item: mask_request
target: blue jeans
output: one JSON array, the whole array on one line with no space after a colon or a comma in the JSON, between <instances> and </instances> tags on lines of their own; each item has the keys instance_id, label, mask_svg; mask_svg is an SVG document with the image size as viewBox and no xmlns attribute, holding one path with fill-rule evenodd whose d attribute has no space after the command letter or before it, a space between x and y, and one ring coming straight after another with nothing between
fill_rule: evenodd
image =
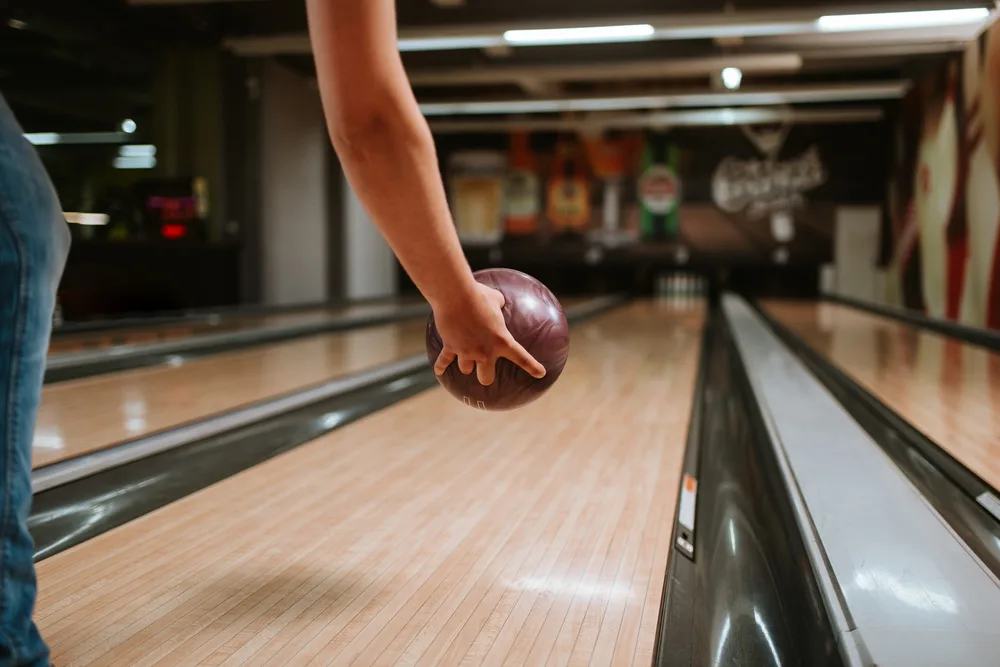
<instances>
[{"instance_id":1,"label":"blue jeans","mask_svg":"<svg viewBox=\"0 0 1000 667\"><path fill-rule=\"evenodd\" d=\"M50 653L33 620L37 589L33 559L34 545L26 524L32 499L31 480L32 442L40 398L57 288L70 247L70 234L54 188L33 146L28 142L5 100L0 94L0 439L0 623L0 667L47 667Z\"/></svg>"}]
</instances>

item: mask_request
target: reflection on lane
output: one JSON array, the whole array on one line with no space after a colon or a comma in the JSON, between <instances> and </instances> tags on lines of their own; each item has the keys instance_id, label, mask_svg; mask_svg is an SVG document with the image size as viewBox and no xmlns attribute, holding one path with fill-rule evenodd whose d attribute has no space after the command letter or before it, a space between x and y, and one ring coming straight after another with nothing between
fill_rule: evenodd
<instances>
[{"instance_id":1,"label":"reflection on lane","mask_svg":"<svg viewBox=\"0 0 1000 667\"><path fill-rule=\"evenodd\" d=\"M541 664L550 658L565 664L650 664L669 545L669 518L673 512L700 337L694 327L678 338L662 334L676 323L668 309L632 308L594 321L602 326L601 338L623 337L631 342L612 351L580 338L562 380L541 400L514 414L485 414L468 408L439 390L428 391L323 438L258 465L110 533L40 563L39 623L43 633L55 632L65 616L86 619L99 612L102 627L119 628L97 650L83 632L55 645L54 663L103 658L103 664L127 664L147 640L149 626L183 629L194 641L178 641L157 655L162 661L194 664L225 652L231 663L342 664L459 664L464 658L498 664ZM218 618L213 609L234 605L249 582L256 588L287 591L260 609L250 633L239 614ZM109 599L112 592L94 582L101 572L114 572L115 582L148 581L125 608ZM649 382L635 380L650 363L652 351L667 348L658 372ZM611 355L617 370L605 378L599 361ZM185 591L183 603L172 604L179 586ZM128 548L108 550L111 539ZM155 566L156 578L142 576Z\"/></svg>"},{"instance_id":2,"label":"reflection on lane","mask_svg":"<svg viewBox=\"0 0 1000 667\"><path fill-rule=\"evenodd\" d=\"M317 384L424 352L424 320L417 319L404 322L345 331L189 360L180 366L146 368L49 385L43 389L33 454L34 468Z\"/></svg>"},{"instance_id":3,"label":"reflection on lane","mask_svg":"<svg viewBox=\"0 0 1000 667\"><path fill-rule=\"evenodd\" d=\"M950 337L915 328L892 319L832 303L764 302L763 306L773 317L952 456L996 489L1000 489L1000 355L978 346L969 345Z\"/></svg>"}]
</instances>

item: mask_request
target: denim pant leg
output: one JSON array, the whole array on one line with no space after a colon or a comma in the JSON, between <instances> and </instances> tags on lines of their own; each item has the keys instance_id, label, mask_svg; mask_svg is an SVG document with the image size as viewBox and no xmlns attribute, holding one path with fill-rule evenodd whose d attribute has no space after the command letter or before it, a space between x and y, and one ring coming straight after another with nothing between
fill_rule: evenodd
<instances>
[{"instance_id":1,"label":"denim pant leg","mask_svg":"<svg viewBox=\"0 0 1000 667\"><path fill-rule=\"evenodd\" d=\"M49 650L32 620L37 591L33 558L34 544L26 525L31 503L31 450L51 329L55 295L69 249L70 237L57 194L33 146L28 142L4 99L0 94L0 667L46 667L49 663Z\"/></svg>"}]
</instances>

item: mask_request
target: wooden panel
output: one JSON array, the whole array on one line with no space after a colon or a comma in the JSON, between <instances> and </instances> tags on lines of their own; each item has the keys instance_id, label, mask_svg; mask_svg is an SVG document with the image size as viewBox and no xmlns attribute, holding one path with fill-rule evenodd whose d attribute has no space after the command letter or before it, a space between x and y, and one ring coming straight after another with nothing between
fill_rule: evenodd
<instances>
[{"instance_id":1,"label":"wooden panel","mask_svg":"<svg viewBox=\"0 0 1000 667\"><path fill-rule=\"evenodd\" d=\"M406 322L335 333L199 358L179 366L146 368L44 386L33 447L34 468L129 440L375 366L424 351L424 318L416 318Z\"/></svg>"},{"instance_id":2,"label":"wooden panel","mask_svg":"<svg viewBox=\"0 0 1000 667\"><path fill-rule=\"evenodd\" d=\"M429 391L236 476L39 564L38 621L60 667L353 665L626 666L651 664L700 339L702 312L646 302L575 327L567 372L547 397L514 413L489 414L471 410L439 390Z\"/></svg>"},{"instance_id":3,"label":"wooden panel","mask_svg":"<svg viewBox=\"0 0 1000 667\"><path fill-rule=\"evenodd\" d=\"M993 487L1000 488L1000 355L946 336L918 329L892 319L827 302L809 303L768 302L764 304L768 311L880 400Z\"/></svg>"}]
</instances>

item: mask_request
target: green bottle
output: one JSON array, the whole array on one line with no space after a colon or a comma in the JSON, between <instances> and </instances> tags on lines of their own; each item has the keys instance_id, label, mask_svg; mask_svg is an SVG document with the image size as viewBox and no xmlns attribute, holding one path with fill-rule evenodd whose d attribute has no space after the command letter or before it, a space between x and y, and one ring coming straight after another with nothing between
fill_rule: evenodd
<instances>
[{"instance_id":1,"label":"green bottle","mask_svg":"<svg viewBox=\"0 0 1000 667\"><path fill-rule=\"evenodd\" d=\"M651 133L648 138L642 153L637 189L640 233L644 238L652 240L676 240L679 236L679 208L681 200L681 184L679 176L679 152L676 146L669 143L665 135L660 133Z\"/></svg>"}]
</instances>

